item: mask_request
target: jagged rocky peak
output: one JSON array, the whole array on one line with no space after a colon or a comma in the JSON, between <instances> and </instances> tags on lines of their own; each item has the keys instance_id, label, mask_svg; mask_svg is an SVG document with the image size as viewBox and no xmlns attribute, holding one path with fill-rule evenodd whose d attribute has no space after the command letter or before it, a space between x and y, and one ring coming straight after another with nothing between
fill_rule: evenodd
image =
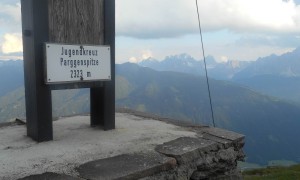
<instances>
[{"instance_id":1,"label":"jagged rocky peak","mask_svg":"<svg viewBox=\"0 0 300 180\"><path fill-rule=\"evenodd\" d=\"M182 59L180 60L187 59L193 59L190 55L186 53L181 53L183 54L171 55L166 57L165 59Z\"/></svg>"},{"instance_id":2,"label":"jagged rocky peak","mask_svg":"<svg viewBox=\"0 0 300 180\"><path fill-rule=\"evenodd\" d=\"M185 53L183 53L181 54L168 56L160 63L164 66L168 66L170 68L172 66L189 67L194 67L199 62L191 56Z\"/></svg>"},{"instance_id":3,"label":"jagged rocky peak","mask_svg":"<svg viewBox=\"0 0 300 180\"><path fill-rule=\"evenodd\" d=\"M243 68L252 63L250 62L252 61L244 61L234 60L230 60L225 63L233 69L236 69Z\"/></svg>"},{"instance_id":4,"label":"jagged rocky peak","mask_svg":"<svg viewBox=\"0 0 300 180\"><path fill-rule=\"evenodd\" d=\"M298 47L294 50L295 53L300 54L300 46Z\"/></svg>"},{"instance_id":5,"label":"jagged rocky peak","mask_svg":"<svg viewBox=\"0 0 300 180\"><path fill-rule=\"evenodd\" d=\"M159 60L152 58L154 57L149 57L147 58L142 60L141 62L149 62L149 61L153 62L154 61L155 62Z\"/></svg>"},{"instance_id":6,"label":"jagged rocky peak","mask_svg":"<svg viewBox=\"0 0 300 180\"><path fill-rule=\"evenodd\" d=\"M192 62L196 61L193 57L188 54L184 53L181 54L168 56L163 60L166 61L170 61L183 62L187 63L188 62Z\"/></svg>"},{"instance_id":7,"label":"jagged rocky peak","mask_svg":"<svg viewBox=\"0 0 300 180\"><path fill-rule=\"evenodd\" d=\"M159 61L158 60L151 57L148 58L143 60L137 63L141 66L147 67L151 66L150 67L154 65L158 65L159 63Z\"/></svg>"}]
</instances>

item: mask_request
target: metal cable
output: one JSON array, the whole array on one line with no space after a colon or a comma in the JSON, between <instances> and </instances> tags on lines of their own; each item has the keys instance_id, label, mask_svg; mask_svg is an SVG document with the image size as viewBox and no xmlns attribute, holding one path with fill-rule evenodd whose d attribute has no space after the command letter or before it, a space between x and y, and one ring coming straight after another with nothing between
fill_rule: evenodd
<instances>
[{"instance_id":1,"label":"metal cable","mask_svg":"<svg viewBox=\"0 0 300 180\"><path fill-rule=\"evenodd\" d=\"M210 102L211 114L212 119L214 128L215 126L214 112L213 110L212 101L210 87L208 76L207 69L206 60L205 56L204 45L202 35L201 23L200 18L198 4L198 0L196 0L197 13L198 17L198 21L200 34L201 40L202 49L202 53L204 61L205 68L206 78L207 85L209 97Z\"/></svg>"}]
</instances>

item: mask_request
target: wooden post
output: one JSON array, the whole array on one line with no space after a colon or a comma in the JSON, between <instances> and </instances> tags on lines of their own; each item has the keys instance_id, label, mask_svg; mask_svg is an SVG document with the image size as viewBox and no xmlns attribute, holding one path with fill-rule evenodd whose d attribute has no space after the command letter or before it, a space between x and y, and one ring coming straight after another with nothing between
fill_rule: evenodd
<instances>
[{"instance_id":1,"label":"wooden post","mask_svg":"<svg viewBox=\"0 0 300 180\"><path fill-rule=\"evenodd\" d=\"M99 88L91 88L90 92L91 106L91 126L96 126L98 125L103 126L104 130L109 130L115 128L115 0L105 0L104 3L104 44L111 46L111 81L107 82L104 82L104 86Z\"/></svg>"},{"instance_id":2,"label":"wooden post","mask_svg":"<svg viewBox=\"0 0 300 180\"><path fill-rule=\"evenodd\" d=\"M49 87L44 84L43 57L44 59L43 50L43 43L49 41L48 26L48 9L47 0L22 0L22 20L23 42L24 61L25 85L26 111L27 131L27 135L38 142L51 140L53 139L52 120L52 114L51 91Z\"/></svg>"},{"instance_id":3,"label":"wooden post","mask_svg":"<svg viewBox=\"0 0 300 180\"><path fill-rule=\"evenodd\" d=\"M53 139L52 118L51 89L91 88L90 94L91 100L91 126L100 125L106 130L115 128L115 0L21 0L22 10L22 20L24 59L25 87L27 128L27 134L38 142L51 140ZM46 85L44 81L44 61L43 42L55 43L78 44L101 45L110 45L111 59L111 81L103 82L81 82L66 84L62 84Z\"/></svg>"}]
</instances>

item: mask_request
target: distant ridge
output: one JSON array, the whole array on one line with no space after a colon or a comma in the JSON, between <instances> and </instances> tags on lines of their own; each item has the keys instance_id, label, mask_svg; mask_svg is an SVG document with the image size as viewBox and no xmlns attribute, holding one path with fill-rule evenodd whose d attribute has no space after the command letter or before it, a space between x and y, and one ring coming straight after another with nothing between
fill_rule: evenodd
<instances>
[{"instance_id":1,"label":"distant ridge","mask_svg":"<svg viewBox=\"0 0 300 180\"><path fill-rule=\"evenodd\" d=\"M259 58L257 61L253 62L248 66L239 72L235 74L232 80L234 82L253 89L259 92L286 100L295 102L300 104L300 47L293 51L284 54L280 56L275 55L271 55L263 58Z\"/></svg>"},{"instance_id":2,"label":"distant ridge","mask_svg":"<svg viewBox=\"0 0 300 180\"><path fill-rule=\"evenodd\" d=\"M138 63L138 65L151 68L158 71L170 71L179 72L197 75L203 76L205 75L204 70L204 65L202 60L200 61L195 59L191 56L187 54L183 53L178 55L168 56L163 60L159 61L152 58L144 60ZM240 71L247 66L250 62L230 60L226 62L222 62L218 63L211 55L206 57L207 66L209 74L209 77L224 80L228 80L232 78L234 74Z\"/></svg>"},{"instance_id":3,"label":"distant ridge","mask_svg":"<svg viewBox=\"0 0 300 180\"><path fill-rule=\"evenodd\" d=\"M300 46L293 51L278 56L278 55L273 54L269 56L258 58L258 60L249 62L233 60L230 60L226 62L216 62L212 56L207 56L208 68L208 77L219 80L227 80L250 88L254 90L267 95L277 97L289 101L293 101L300 104ZM182 55L167 56L164 60L160 61L153 59L147 59L140 62L138 64L144 67L148 67L160 71L168 71L179 72L201 76L204 76L204 71L203 62L195 59L187 54L180 54Z\"/></svg>"}]
</instances>

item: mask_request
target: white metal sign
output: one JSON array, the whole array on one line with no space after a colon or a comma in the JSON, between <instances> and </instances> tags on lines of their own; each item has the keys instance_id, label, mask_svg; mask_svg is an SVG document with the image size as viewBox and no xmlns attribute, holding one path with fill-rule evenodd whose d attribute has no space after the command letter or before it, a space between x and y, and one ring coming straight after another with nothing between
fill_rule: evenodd
<instances>
[{"instance_id":1,"label":"white metal sign","mask_svg":"<svg viewBox=\"0 0 300 180\"><path fill-rule=\"evenodd\" d=\"M111 68L110 47L108 46L77 45L57 44L45 43L45 56L46 60L45 77L45 81L47 84L56 83L65 83L72 82L110 80L111 78Z\"/></svg>"}]
</instances>

